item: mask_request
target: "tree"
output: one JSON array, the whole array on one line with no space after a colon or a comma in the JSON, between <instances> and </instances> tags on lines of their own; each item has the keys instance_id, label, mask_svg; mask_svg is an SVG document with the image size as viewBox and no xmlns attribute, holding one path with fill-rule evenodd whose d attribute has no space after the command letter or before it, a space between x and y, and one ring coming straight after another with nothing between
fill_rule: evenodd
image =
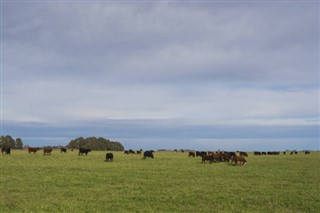
<instances>
[{"instance_id":1,"label":"tree","mask_svg":"<svg viewBox=\"0 0 320 213\"><path fill-rule=\"evenodd\" d=\"M123 145L119 142L111 141L108 139L106 139L101 137L99 138L93 137L85 138L81 137L70 141L68 145L66 146L69 148L89 148L93 150L106 150L119 151L123 151L124 149Z\"/></svg>"},{"instance_id":2,"label":"tree","mask_svg":"<svg viewBox=\"0 0 320 213\"><path fill-rule=\"evenodd\" d=\"M21 139L22 138L16 138L15 144L15 148L18 149L23 149L23 143Z\"/></svg>"},{"instance_id":3,"label":"tree","mask_svg":"<svg viewBox=\"0 0 320 213\"><path fill-rule=\"evenodd\" d=\"M13 138L11 136L7 135L8 136L1 136L0 143L1 147L14 148L15 148L15 142Z\"/></svg>"}]
</instances>

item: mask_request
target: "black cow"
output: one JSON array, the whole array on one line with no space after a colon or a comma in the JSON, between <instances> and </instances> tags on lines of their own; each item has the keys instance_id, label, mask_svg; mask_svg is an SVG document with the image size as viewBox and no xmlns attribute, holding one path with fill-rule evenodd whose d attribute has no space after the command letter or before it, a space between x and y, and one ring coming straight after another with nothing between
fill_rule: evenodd
<instances>
[{"instance_id":1,"label":"black cow","mask_svg":"<svg viewBox=\"0 0 320 213\"><path fill-rule=\"evenodd\" d=\"M153 150L149 151L145 151L144 154L144 158L143 156L144 159L148 158L152 158L153 159L154 158L153 151Z\"/></svg>"},{"instance_id":2,"label":"black cow","mask_svg":"<svg viewBox=\"0 0 320 213\"><path fill-rule=\"evenodd\" d=\"M236 156L236 153L234 152L229 152L227 153L231 156L230 157Z\"/></svg>"},{"instance_id":3,"label":"black cow","mask_svg":"<svg viewBox=\"0 0 320 213\"><path fill-rule=\"evenodd\" d=\"M240 155L247 157L248 157L248 156L247 152L240 152Z\"/></svg>"},{"instance_id":4,"label":"black cow","mask_svg":"<svg viewBox=\"0 0 320 213\"><path fill-rule=\"evenodd\" d=\"M11 148L7 147L2 147L1 152L3 153L1 154L6 153L8 155L10 155L11 151Z\"/></svg>"},{"instance_id":5,"label":"black cow","mask_svg":"<svg viewBox=\"0 0 320 213\"><path fill-rule=\"evenodd\" d=\"M305 151L305 154L311 154L311 152L309 151Z\"/></svg>"},{"instance_id":6,"label":"black cow","mask_svg":"<svg viewBox=\"0 0 320 213\"><path fill-rule=\"evenodd\" d=\"M65 152L63 153L67 153L67 149L65 148L61 148L61 152L59 153Z\"/></svg>"},{"instance_id":7,"label":"black cow","mask_svg":"<svg viewBox=\"0 0 320 213\"><path fill-rule=\"evenodd\" d=\"M79 154L78 155L80 155L80 154L83 155L85 153L87 156L88 152L91 152L91 149L87 149L81 148L79 150Z\"/></svg>"},{"instance_id":8,"label":"black cow","mask_svg":"<svg viewBox=\"0 0 320 213\"><path fill-rule=\"evenodd\" d=\"M113 153L106 153L106 161L108 162L112 162L114 158Z\"/></svg>"}]
</instances>

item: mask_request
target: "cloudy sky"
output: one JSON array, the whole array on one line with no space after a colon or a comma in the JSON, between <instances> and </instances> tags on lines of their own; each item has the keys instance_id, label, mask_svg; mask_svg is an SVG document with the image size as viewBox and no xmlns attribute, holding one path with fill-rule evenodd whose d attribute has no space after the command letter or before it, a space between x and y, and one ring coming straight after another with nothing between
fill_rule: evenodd
<instances>
[{"instance_id":1,"label":"cloudy sky","mask_svg":"<svg viewBox=\"0 0 320 213\"><path fill-rule=\"evenodd\" d=\"M257 149L319 149L319 2L315 1L204 1L200 2L186 1L128 1L122 2L108 1L1 1L1 8L1 135L10 135L21 138L26 145L66 145L72 138L95 136L118 140L128 148L173 148L250 150Z\"/></svg>"}]
</instances>

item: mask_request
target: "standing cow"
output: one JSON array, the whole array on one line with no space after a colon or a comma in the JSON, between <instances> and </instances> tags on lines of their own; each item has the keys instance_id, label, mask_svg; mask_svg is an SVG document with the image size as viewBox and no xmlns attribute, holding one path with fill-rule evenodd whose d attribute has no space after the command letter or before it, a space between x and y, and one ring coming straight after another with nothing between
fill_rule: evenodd
<instances>
[{"instance_id":1,"label":"standing cow","mask_svg":"<svg viewBox=\"0 0 320 213\"><path fill-rule=\"evenodd\" d=\"M114 158L113 153L106 153L106 161L108 162L112 162Z\"/></svg>"},{"instance_id":2,"label":"standing cow","mask_svg":"<svg viewBox=\"0 0 320 213\"><path fill-rule=\"evenodd\" d=\"M51 155L51 153L53 149L51 148L44 148L43 150L44 154L42 155Z\"/></svg>"},{"instance_id":3,"label":"standing cow","mask_svg":"<svg viewBox=\"0 0 320 213\"><path fill-rule=\"evenodd\" d=\"M152 158L153 160L154 157L153 152L155 151L152 150L150 151L145 151L144 154L144 158L143 156L144 159L148 158Z\"/></svg>"},{"instance_id":4,"label":"standing cow","mask_svg":"<svg viewBox=\"0 0 320 213\"><path fill-rule=\"evenodd\" d=\"M32 148L34 147L30 147L29 146L28 151L29 154L33 152L34 154L39 150L41 149L37 147Z\"/></svg>"},{"instance_id":5,"label":"standing cow","mask_svg":"<svg viewBox=\"0 0 320 213\"><path fill-rule=\"evenodd\" d=\"M91 149L87 149L81 148L80 147L78 155L81 155L86 154L87 157L88 152L91 152Z\"/></svg>"},{"instance_id":6,"label":"standing cow","mask_svg":"<svg viewBox=\"0 0 320 213\"><path fill-rule=\"evenodd\" d=\"M1 154L6 153L8 155L10 155L11 151L11 148L7 147L2 147L1 152L3 153Z\"/></svg>"},{"instance_id":7,"label":"standing cow","mask_svg":"<svg viewBox=\"0 0 320 213\"><path fill-rule=\"evenodd\" d=\"M196 155L196 153L191 151L190 151L188 155L188 157L195 157Z\"/></svg>"},{"instance_id":8,"label":"standing cow","mask_svg":"<svg viewBox=\"0 0 320 213\"><path fill-rule=\"evenodd\" d=\"M231 161L231 165L233 162L235 166L236 165L239 163L239 165L243 165L246 164L246 160L243 155L239 155L241 156L232 156Z\"/></svg>"}]
</instances>

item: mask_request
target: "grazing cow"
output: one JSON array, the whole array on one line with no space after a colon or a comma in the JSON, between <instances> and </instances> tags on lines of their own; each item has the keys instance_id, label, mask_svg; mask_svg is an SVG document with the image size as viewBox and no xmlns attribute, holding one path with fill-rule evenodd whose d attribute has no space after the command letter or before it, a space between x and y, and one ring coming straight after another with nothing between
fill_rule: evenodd
<instances>
[{"instance_id":1,"label":"grazing cow","mask_svg":"<svg viewBox=\"0 0 320 213\"><path fill-rule=\"evenodd\" d=\"M247 152L240 152L240 155L247 157L248 157L248 156Z\"/></svg>"},{"instance_id":2,"label":"grazing cow","mask_svg":"<svg viewBox=\"0 0 320 213\"><path fill-rule=\"evenodd\" d=\"M214 160L212 155L202 155L202 163L205 163L205 161L209 161L209 163L212 163L213 161Z\"/></svg>"},{"instance_id":3,"label":"grazing cow","mask_svg":"<svg viewBox=\"0 0 320 213\"><path fill-rule=\"evenodd\" d=\"M246 160L245 160L244 156L240 155L241 156L232 156L231 160L232 158L231 165L234 161L234 165L237 165L239 161L239 165L243 165L246 164Z\"/></svg>"},{"instance_id":4,"label":"grazing cow","mask_svg":"<svg viewBox=\"0 0 320 213\"><path fill-rule=\"evenodd\" d=\"M34 154L39 150L41 149L37 147L32 148L34 147L30 147L29 146L28 151L29 154L33 152Z\"/></svg>"},{"instance_id":5,"label":"grazing cow","mask_svg":"<svg viewBox=\"0 0 320 213\"><path fill-rule=\"evenodd\" d=\"M143 153L139 150L135 152L138 154L140 154Z\"/></svg>"},{"instance_id":6,"label":"grazing cow","mask_svg":"<svg viewBox=\"0 0 320 213\"><path fill-rule=\"evenodd\" d=\"M262 155L266 155L266 152L262 152Z\"/></svg>"},{"instance_id":7,"label":"grazing cow","mask_svg":"<svg viewBox=\"0 0 320 213\"><path fill-rule=\"evenodd\" d=\"M83 155L85 153L87 156L88 152L91 152L91 149L87 149L81 148L79 150L79 154L78 155L80 155L80 154Z\"/></svg>"},{"instance_id":8,"label":"grazing cow","mask_svg":"<svg viewBox=\"0 0 320 213\"><path fill-rule=\"evenodd\" d=\"M135 154L135 152L131 149L129 149L129 154Z\"/></svg>"},{"instance_id":9,"label":"grazing cow","mask_svg":"<svg viewBox=\"0 0 320 213\"><path fill-rule=\"evenodd\" d=\"M254 152L254 155L261 155L263 153L259 152Z\"/></svg>"},{"instance_id":10,"label":"grazing cow","mask_svg":"<svg viewBox=\"0 0 320 213\"><path fill-rule=\"evenodd\" d=\"M65 152L63 153L67 153L67 149L65 148L61 148L61 152L59 153Z\"/></svg>"},{"instance_id":11,"label":"grazing cow","mask_svg":"<svg viewBox=\"0 0 320 213\"><path fill-rule=\"evenodd\" d=\"M8 155L10 155L11 151L11 148L7 147L2 147L1 152L3 153L1 154L6 153Z\"/></svg>"},{"instance_id":12,"label":"grazing cow","mask_svg":"<svg viewBox=\"0 0 320 213\"><path fill-rule=\"evenodd\" d=\"M113 153L106 153L106 161L108 162L112 162L114 158Z\"/></svg>"},{"instance_id":13,"label":"grazing cow","mask_svg":"<svg viewBox=\"0 0 320 213\"><path fill-rule=\"evenodd\" d=\"M196 153L195 155L195 152L192 152L190 151L188 155L188 157L195 157Z\"/></svg>"},{"instance_id":14,"label":"grazing cow","mask_svg":"<svg viewBox=\"0 0 320 213\"><path fill-rule=\"evenodd\" d=\"M129 152L130 151L126 150L125 149L124 154L129 154Z\"/></svg>"},{"instance_id":15,"label":"grazing cow","mask_svg":"<svg viewBox=\"0 0 320 213\"><path fill-rule=\"evenodd\" d=\"M43 150L44 154L42 155L51 155L51 153L53 149L51 148L44 148Z\"/></svg>"},{"instance_id":16,"label":"grazing cow","mask_svg":"<svg viewBox=\"0 0 320 213\"><path fill-rule=\"evenodd\" d=\"M311 152L309 151L305 151L305 154L311 154Z\"/></svg>"},{"instance_id":17,"label":"grazing cow","mask_svg":"<svg viewBox=\"0 0 320 213\"><path fill-rule=\"evenodd\" d=\"M144 158L143 156L144 159L148 158L152 158L153 160L154 157L152 149L151 151L145 151L144 154Z\"/></svg>"}]
</instances>

